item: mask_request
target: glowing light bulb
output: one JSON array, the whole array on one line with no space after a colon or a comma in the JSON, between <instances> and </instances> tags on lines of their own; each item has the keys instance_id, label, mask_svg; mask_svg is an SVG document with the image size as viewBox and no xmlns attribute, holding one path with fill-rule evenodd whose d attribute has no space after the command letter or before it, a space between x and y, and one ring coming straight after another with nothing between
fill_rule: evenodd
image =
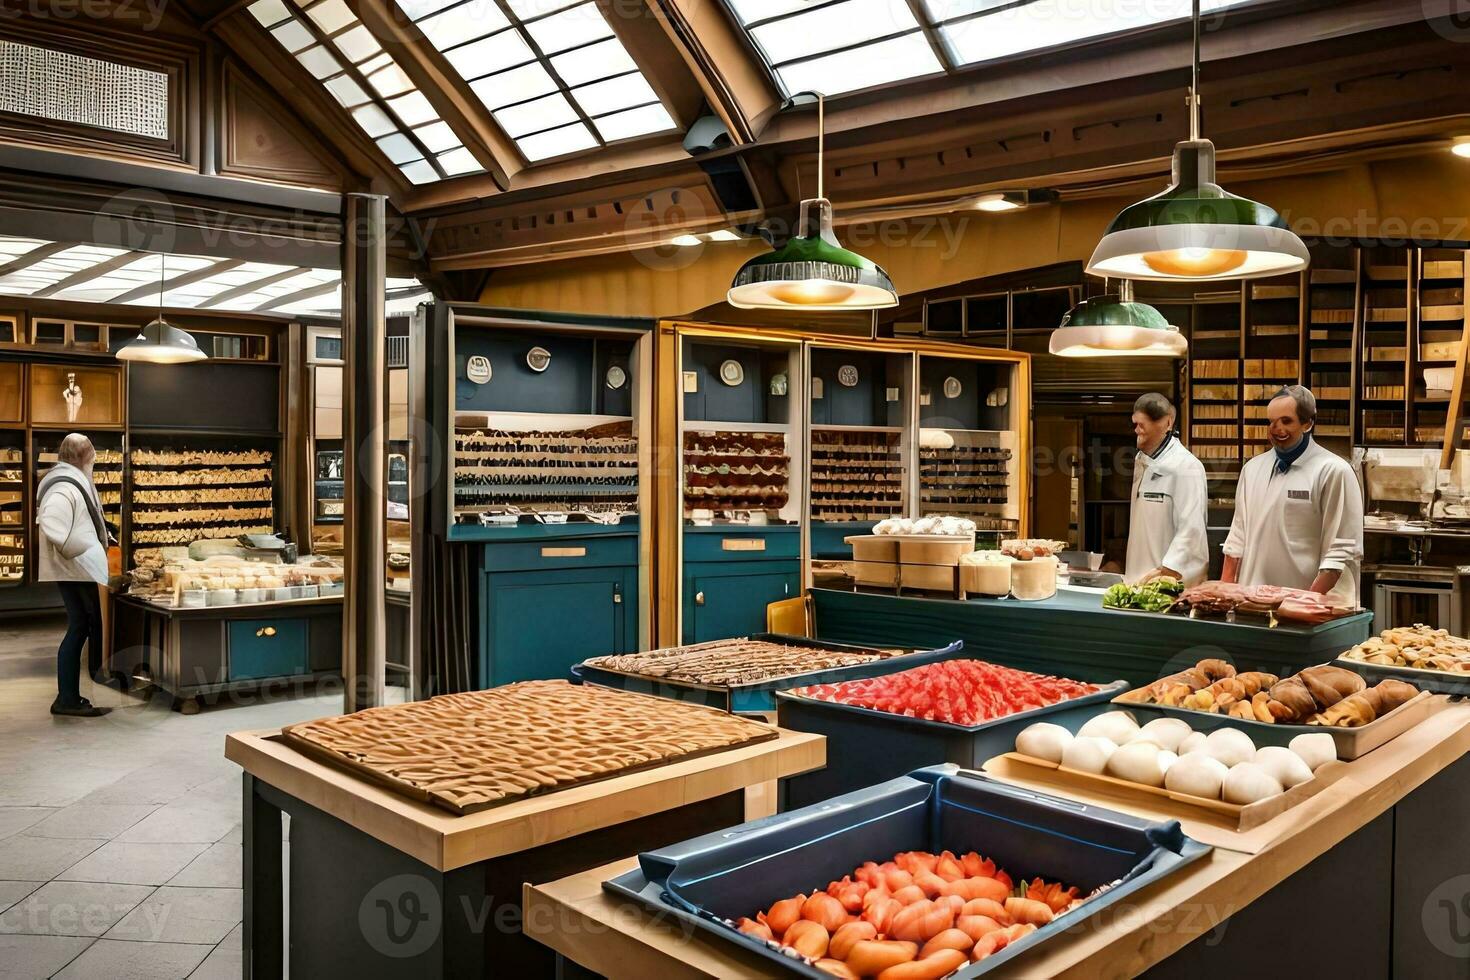
<instances>
[{"instance_id":1,"label":"glowing light bulb","mask_svg":"<svg viewBox=\"0 0 1470 980\"><path fill-rule=\"evenodd\" d=\"M1463 158L1470 158L1470 138L1454 143L1451 148L1451 152L1456 155Z\"/></svg>"},{"instance_id":2,"label":"glowing light bulb","mask_svg":"<svg viewBox=\"0 0 1470 980\"><path fill-rule=\"evenodd\" d=\"M1223 275L1244 265L1248 256L1246 250L1216 249L1204 247L1187 247L1143 254L1141 258L1144 264L1154 271L1163 275L1187 277L1211 277Z\"/></svg>"},{"instance_id":3,"label":"glowing light bulb","mask_svg":"<svg viewBox=\"0 0 1470 980\"><path fill-rule=\"evenodd\" d=\"M827 280L805 280L786 283L773 284L769 289L770 296L780 302L795 305L833 305L845 302L852 297L855 291L852 286Z\"/></svg>"}]
</instances>

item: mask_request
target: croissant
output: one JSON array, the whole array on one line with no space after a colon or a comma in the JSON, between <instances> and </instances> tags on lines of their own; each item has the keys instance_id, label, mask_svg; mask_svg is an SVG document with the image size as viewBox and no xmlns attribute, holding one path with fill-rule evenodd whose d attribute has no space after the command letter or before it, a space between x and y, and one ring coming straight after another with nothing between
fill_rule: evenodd
<instances>
[{"instance_id":1,"label":"croissant","mask_svg":"<svg viewBox=\"0 0 1470 980\"><path fill-rule=\"evenodd\" d=\"M1229 706L1228 713L1231 717L1240 718L1246 720L1258 720L1250 701L1237 701Z\"/></svg>"},{"instance_id":2,"label":"croissant","mask_svg":"<svg viewBox=\"0 0 1470 980\"><path fill-rule=\"evenodd\" d=\"M1328 665L1322 665L1301 670L1296 676L1306 687L1320 710L1324 710L1333 706L1340 700L1363 691L1367 685L1362 676L1347 669Z\"/></svg>"},{"instance_id":3,"label":"croissant","mask_svg":"<svg viewBox=\"0 0 1470 980\"><path fill-rule=\"evenodd\" d=\"M1234 666L1228 662L1220 659L1208 659L1198 662L1195 669L1204 675L1211 682L1222 679L1234 677L1236 673Z\"/></svg>"},{"instance_id":4,"label":"croissant","mask_svg":"<svg viewBox=\"0 0 1470 980\"><path fill-rule=\"evenodd\" d=\"M1278 676L1260 671L1249 671L1237 675L1232 679L1242 686L1246 697L1254 698L1260 692L1267 690L1279 680Z\"/></svg>"},{"instance_id":5,"label":"croissant","mask_svg":"<svg viewBox=\"0 0 1470 980\"><path fill-rule=\"evenodd\" d=\"M1317 704L1300 676L1285 678L1270 687L1269 692L1270 701L1281 706L1281 710L1271 711L1278 721L1295 722L1304 720L1317 711Z\"/></svg>"},{"instance_id":6,"label":"croissant","mask_svg":"<svg viewBox=\"0 0 1470 980\"><path fill-rule=\"evenodd\" d=\"M1368 696L1363 691L1344 698L1308 720L1308 724L1335 727L1359 727L1375 720L1378 716Z\"/></svg>"},{"instance_id":7,"label":"croissant","mask_svg":"<svg viewBox=\"0 0 1470 980\"><path fill-rule=\"evenodd\" d=\"M1376 717L1381 717L1417 696L1418 690L1408 683L1392 679L1385 679L1374 687L1362 692L1362 696L1367 699L1374 711Z\"/></svg>"}]
</instances>

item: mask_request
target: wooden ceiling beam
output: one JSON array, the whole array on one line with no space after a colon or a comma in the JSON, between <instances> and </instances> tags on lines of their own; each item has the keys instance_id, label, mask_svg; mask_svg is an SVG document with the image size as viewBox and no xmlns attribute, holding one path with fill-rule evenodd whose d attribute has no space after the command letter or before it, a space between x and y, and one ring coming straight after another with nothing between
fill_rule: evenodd
<instances>
[{"instance_id":1,"label":"wooden ceiling beam","mask_svg":"<svg viewBox=\"0 0 1470 980\"><path fill-rule=\"evenodd\" d=\"M486 175L498 191L509 189L511 177L525 167L523 158L513 141L500 128L473 90L413 24L407 21L391 0L347 0L349 6L396 60L418 88L486 170Z\"/></svg>"},{"instance_id":2,"label":"wooden ceiling beam","mask_svg":"<svg viewBox=\"0 0 1470 980\"><path fill-rule=\"evenodd\" d=\"M756 141L764 120L778 109L782 97L768 70L751 47L742 29L735 24L719 3L708 0L645 0L650 11L679 50L713 112L722 120L736 146Z\"/></svg>"},{"instance_id":3,"label":"wooden ceiling beam","mask_svg":"<svg viewBox=\"0 0 1470 980\"><path fill-rule=\"evenodd\" d=\"M126 304L163 291L163 293L202 281L220 273L225 272L245 264L243 259L225 259L167 280L161 285L149 283L135 288L110 299L112 303Z\"/></svg>"},{"instance_id":4,"label":"wooden ceiling beam","mask_svg":"<svg viewBox=\"0 0 1470 980\"><path fill-rule=\"evenodd\" d=\"M313 285L272 299L255 307L252 312L263 313L281 309L294 303L339 291L342 287L342 282L338 280Z\"/></svg>"},{"instance_id":5,"label":"wooden ceiling beam","mask_svg":"<svg viewBox=\"0 0 1470 980\"><path fill-rule=\"evenodd\" d=\"M70 241L44 243L0 265L0 279L33 266L58 253L66 250L79 243Z\"/></svg>"},{"instance_id":6,"label":"wooden ceiling beam","mask_svg":"<svg viewBox=\"0 0 1470 980\"><path fill-rule=\"evenodd\" d=\"M311 270L306 267L294 267L226 290L201 302L197 308L202 310L218 306L268 286L294 277Z\"/></svg>"},{"instance_id":7,"label":"wooden ceiling beam","mask_svg":"<svg viewBox=\"0 0 1470 980\"><path fill-rule=\"evenodd\" d=\"M30 294L34 298L47 298L69 288L83 285L112 271L130 264L152 253L142 250L131 250L117 255L71 274L50 285L37 290Z\"/></svg>"}]
</instances>

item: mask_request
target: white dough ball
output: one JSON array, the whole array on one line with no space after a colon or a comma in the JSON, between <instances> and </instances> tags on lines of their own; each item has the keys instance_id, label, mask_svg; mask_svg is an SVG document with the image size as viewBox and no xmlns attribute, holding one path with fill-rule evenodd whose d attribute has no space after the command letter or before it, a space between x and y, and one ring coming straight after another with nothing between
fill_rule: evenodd
<instances>
[{"instance_id":1,"label":"white dough ball","mask_svg":"<svg viewBox=\"0 0 1470 980\"><path fill-rule=\"evenodd\" d=\"M1156 744L1146 741L1134 741L1117 749L1108 760L1108 772L1119 778L1150 786L1163 786L1167 767L1161 758L1163 751Z\"/></svg>"},{"instance_id":2,"label":"white dough ball","mask_svg":"<svg viewBox=\"0 0 1470 980\"><path fill-rule=\"evenodd\" d=\"M1228 802L1244 805L1254 803L1266 799L1284 792L1283 785L1260 766L1250 762L1243 762L1232 767L1226 776L1222 787L1224 799Z\"/></svg>"},{"instance_id":3,"label":"white dough ball","mask_svg":"<svg viewBox=\"0 0 1470 980\"><path fill-rule=\"evenodd\" d=\"M1259 749L1252 761L1288 789L1312 778L1312 770L1300 756L1288 748L1277 746L1266 746Z\"/></svg>"},{"instance_id":4,"label":"white dough ball","mask_svg":"<svg viewBox=\"0 0 1470 980\"><path fill-rule=\"evenodd\" d=\"M1138 737L1154 742L1164 749L1174 752L1178 751L1181 744L1193 731L1186 721L1176 718L1157 718L1144 725L1140 730Z\"/></svg>"},{"instance_id":5,"label":"white dough ball","mask_svg":"<svg viewBox=\"0 0 1470 980\"><path fill-rule=\"evenodd\" d=\"M1250 761L1255 755L1256 747L1248 735L1238 729L1223 727L1210 732L1207 737L1204 751L1231 768L1241 763Z\"/></svg>"},{"instance_id":6,"label":"white dough ball","mask_svg":"<svg viewBox=\"0 0 1470 980\"><path fill-rule=\"evenodd\" d=\"M1092 774L1102 774L1105 770L1109 759L1117 749L1114 743L1105 738L1079 735L1066 746L1062 755L1061 764L1068 768Z\"/></svg>"},{"instance_id":7,"label":"white dough ball","mask_svg":"<svg viewBox=\"0 0 1470 980\"><path fill-rule=\"evenodd\" d=\"M1166 773L1180 757L1174 752L1165 749L1160 751L1159 756L1159 763Z\"/></svg>"},{"instance_id":8,"label":"white dough ball","mask_svg":"<svg viewBox=\"0 0 1470 980\"><path fill-rule=\"evenodd\" d=\"M1089 719L1078 732L1079 736L1104 738L1118 745L1124 744L1131 740L1139 730L1139 726L1131 714L1125 711L1108 711Z\"/></svg>"},{"instance_id":9,"label":"white dough ball","mask_svg":"<svg viewBox=\"0 0 1470 980\"><path fill-rule=\"evenodd\" d=\"M1043 722L1030 725L1016 737L1016 751L1025 755L1056 763L1061 762L1065 750L1074 737L1070 731L1058 725Z\"/></svg>"},{"instance_id":10,"label":"white dough ball","mask_svg":"<svg viewBox=\"0 0 1470 980\"><path fill-rule=\"evenodd\" d=\"M1223 763L1202 751L1181 756L1166 772L1165 785L1169 791L1209 799L1219 799L1224 780L1230 770Z\"/></svg>"},{"instance_id":11,"label":"white dough ball","mask_svg":"<svg viewBox=\"0 0 1470 980\"><path fill-rule=\"evenodd\" d=\"M1176 750L1181 757L1187 755L1204 751L1207 743L1207 737L1203 732L1190 732L1180 743Z\"/></svg>"},{"instance_id":12,"label":"white dough ball","mask_svg":"<svg viewBox=\"0 0 1470 980\"><path fill-rule=\"evenodd\" d=\"M1337 759L1336 744L1331 734L1323 732L1297 735L1289 742L1289 749L1303 759L1311 770L1315 771L1324 764Z\"/></svg>"}]
</instances>

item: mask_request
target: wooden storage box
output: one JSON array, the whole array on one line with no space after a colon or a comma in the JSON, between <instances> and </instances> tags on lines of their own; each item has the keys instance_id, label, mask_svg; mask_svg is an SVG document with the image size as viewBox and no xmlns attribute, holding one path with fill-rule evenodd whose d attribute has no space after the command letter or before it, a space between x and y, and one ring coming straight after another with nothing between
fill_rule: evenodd
<instances>
[{"instance_id":1,"label":"wooden storage box","mask_svg":"<svg viewBox=\"0 0 1470 980\"><path fill-rule=\"evenodd\" d=\"M858 585L892 587L897 584L898 543L896 537L885 535L860 535L844 537L844 541L853 547L851 576Z\"/></svg>"},{"instance_id":2,"label":"wooden storage box","mask_svg":"<svg viewBox=\"0 0 1470 980\"><path fill-rule=\"evenodd\" d=\"M963 536L927 535L897 535L901 585L906 588L953 592L957 583L956 569L962 556L975 550L974 533Z\"/></svg>"}]
</instances>

